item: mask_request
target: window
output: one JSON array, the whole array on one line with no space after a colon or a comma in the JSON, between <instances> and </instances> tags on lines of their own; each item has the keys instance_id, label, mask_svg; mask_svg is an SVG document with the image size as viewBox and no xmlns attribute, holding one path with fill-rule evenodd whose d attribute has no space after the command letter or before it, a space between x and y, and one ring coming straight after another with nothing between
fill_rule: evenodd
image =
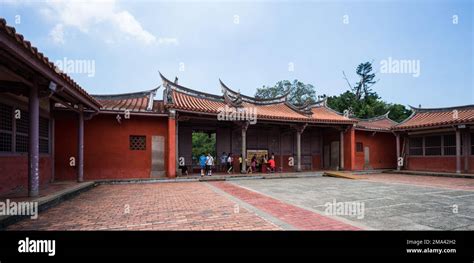
<instances>
[{"instance_id":1,"label":"window","mask_svg":"<svg viewBox=\"0 0 474 263\"><path fill-rule=\"evenodd\" d=\"M0 105L0 152L10 152L12 151L13 141L13 108L7 105L1 104Z\"/></svg>"},{"instance_id":2,"label":"window","mask_svg":"<svg viewBox=\"0 0 474 263\"><path fill-rule=\"evenodd\" d=\"M27 153L29 146L29 116L27 111L21 111L21 119L14 119L14 107L0 103L0 152L8 152ZM41 117L39 119L39 153L49 153L50 148L49 129L49 119Z\"/></svg>"},{"instance_id":3,"label":"window","mask_svg":"<svg viewBox=\"0 0 474 263\"><path fill-rule=\"evenodd\" d=\"M471 154L474 155L474 133L471 133L471 139L470 137L471 147Z\"/></svg>"},{"instance_id":4,"label":"window","mask_svg":"<svg viewBox=\"0 0 474 263\"><path fill-rule=\"evenodd\" d=\"M425 155L441 155L441 136L428 136L426 137L425 138Z\"/></svg>"},{"instance_id":5,"label":"window","mask_svg":"<svg viewBox=\"0 0 474 263\"><path fill-rule=\"evenodd\" d=\"M423 155L423 138L421 137L417 137L413 138L410 138L409 141L409 154L412 155Z\"/></svg>"},{"instance_id":6,"label":"window","mask_svg":"<svg viewBox=\"0 0 474 263\"><path fill-rule=\"evenodd\" d=\"M144 136L130 135L129 140L130 146L130 150L146 150L146 136Z\"/></svg>"},{"instance_id":7,"label":"window","mask_svg":"<svg viewBox=\"0 0 474 263\"><path fill-rule=\"evenodd\" d=\"M29 130L29 116L28 112L24 111L21 111L21 118L17 119L15 119L16 128L15 133L15 140L16 144L15 147L15 151L18 152L24 153L28 152L28 146L29 142L28 138Z\"/></svg>"},{"instance_id":8,"label":"window","mask_svg":"<svg viewBox=\"0 0 474 263\"><path fill-rule=\"evenodd\" d=\"M39 122L39 152L42 153L49 153L49 120L46 118L44 118L40 117Z\"/></svg>"},{"instance_id":9,"label":"window","mask_svg":"<svg viewBox=\"0 0 474 263\"><path fill-rule=\"evenodd\" d=\"M455 135L444 135L444 147L443 145L444 151L444 155L456 155L456 139Z\"/></svg>"},{"instance_id":10,"label":"window","mask_svg":"<svg viewBox=\"0 0 474 263\"><path fill-rule=\"evenodd\" d=\"M361 142L357 142L356 145L356 152L363 152L363 143Z\"/></svg>"}]
</instances>

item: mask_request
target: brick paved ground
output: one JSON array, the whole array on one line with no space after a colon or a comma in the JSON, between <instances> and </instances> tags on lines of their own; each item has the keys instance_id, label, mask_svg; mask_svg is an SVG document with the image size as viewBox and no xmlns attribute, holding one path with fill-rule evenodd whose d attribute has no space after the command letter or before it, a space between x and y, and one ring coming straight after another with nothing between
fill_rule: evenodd
<instances>
[{"instance_id":1,"label":"brick paved ground","mask_svg":"<svg viewBox=\"0 0 474 263\"><path fill-rule=\"evenodd\" d=\"M401 229L413 230L428 229L455 229L474 230L474 180L468 179L388 174L370 175L364 180L352 180L336 178L322 177L269 180L241 180L229 182L146 183L140 184L102 185L83 193L40 214L37 220L26 219L8 228L10 230L161 230L267 230L290 229L312 230ZM340 215L330 217L325 215L325 204L332 201L343 202L363 202L365 206L364 218ZM453 213L453 205L457 206L459 211Z\"/></svg>"},{"instance_id":2,"label":"brick paved ground","mask_svg":"<svg viewBox=\"0 0 474 263\"><path fill-rule=\"evenodd\" d=\"M325 216L316 213L281 201L259 193L252 191L246 189L230 183L224 182L214 182L209 184L211 184L238 198L247 203L270 214L291 225L301 230L357 230L359 228Z\"/></svg>"},{"instance_id":3,"label":"brick paved ground","mask_svg":"<svg viewBox=\"0 0 474 263\"><path fill-rule=\"evenodd\" d=\"M101 185L70 200L64 202L40 214L37 220L27 219L9 227L8 230L100 230L104 229L149 230L276 230L280 228L239 206L236 214L235 203L220 196L203 183L157 183L150 184Z\"/></svg>"}]
</instances>

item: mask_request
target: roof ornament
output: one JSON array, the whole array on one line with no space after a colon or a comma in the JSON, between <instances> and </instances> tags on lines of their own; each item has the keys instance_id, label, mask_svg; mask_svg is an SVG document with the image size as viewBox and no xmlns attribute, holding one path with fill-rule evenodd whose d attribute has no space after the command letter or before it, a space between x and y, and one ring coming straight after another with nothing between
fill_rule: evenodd
<instances>
[{"instance_id":1,"label":"roof ornament","mask_svg":"<svg viewBox=\"0 0 474 263\"><path fill-rule=\"evenodd\" d=\"M225 103L233 107L238 108L243 107L243 101L241 96L240 93L231 95L227 90L223 90L224 95L223 93Z\"/></svg>"},{"instance_id":2,"label":"roof ornament","mask_svg":"<svg viewBox=\"0 0 474 263\"><path fill-rule=\"evenodd\" d=\"M312 108L314 105L314 103L312 103L309 101L305 101L302 105L298 105L298 106L291 103L291 102L287 100L286 99L285 104L293 110L301 114L308 116L308 117L312 115L313 114L312 109Z\"/></svg>"}]
</instances>

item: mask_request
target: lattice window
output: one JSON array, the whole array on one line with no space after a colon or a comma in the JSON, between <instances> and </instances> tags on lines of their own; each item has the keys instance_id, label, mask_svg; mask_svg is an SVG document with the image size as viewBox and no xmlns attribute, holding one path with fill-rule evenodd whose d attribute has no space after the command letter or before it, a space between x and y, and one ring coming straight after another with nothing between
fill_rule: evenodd
<instances>
[{"instance_id":1,"label":"lattice window","mask_svg":"<svg viewBox=\"0 0 474 263\"><path fill-rule=\"evenodd\" d=\"M12 134L11 134L0 132L0 152L11 152L12 150Z\"/></svg>"},{"instance_id":2,"label":"lattice window","mask_svg":"<svg viewBox=\"0 0 474 263\"><path fill-rule=\"evenodd\" d=\"M471 133L470 141L471 145L471 155L474 155L474 133Z\"/></svg>"},{"instance_id":3,"label":"lattice window","mask_svg":"<svg viewBox=\"0 0 474 263\"><path fill-rule=\"evenodd\" d=\"M356 152L363 152L363 143L361 142L357 142L356 145Z\"/></svg>"},{"instance_id":4,"label":"lattice window","mask_svg":"<svg viewBox=\"0 0 474 263\"><path fill-rule=\"evenodd\" d=\"M49 153L49 120L46 118L44 118L40 117L39 122L39 152L42 153Z\"/></svg>"},{"instance_id":5,"label":"lattice window","mask_svg":"<svg viewBox=\"0 0 474 263\"><path fill-rule=\"evenodd\" d=\"M18 152L25 153L23 152L28 152L29 138L28 140L29 128L29 115L27 111L22 110L21 113L21 118L17 119L15 119L15 128L16 126L15 135L15 151Z\"/></svg>"},{"instance_id":6,"label":"lattice window","mask_svg":"<svg viewBox=\"0 0 474 263\"><path fill-rule=\"evenodd\" d=\"M13 143L12 141L13 137L13 108L7 105L1 104L0 105L0 152L11 152Z\"/></svg>"},{"instance_id":7,"label":"lattice window","mask_svg":"<svg viewBox=\"0 0 474 263\"><path fill-rule=\"evenodd\" d=\"M28 135L22 135L17 133L16 136L16 144L15 151L18 152L28 152L28 148L29 142Z\"/></svg>"},{"instance_id":8,"label":"lattice window","mask_svg":"<svg viewBox=\"0 0 474 263\"><path fill-rule=\"evenodd\" d=\"M425 138L425 155L441 155L441 136L428 136L426 137Z\"/></svg>"},{"instance_id":9,"label":"lattice window","mask_svg":"<svg viewBox=\"0 0 474 263\"><path fill-rule=\"evenodd\" d=\"M130 146L130 150L146 150L146 136L144 136L130 135L129 140Z\"/></svg>"},{"instance_id":10,"label":"lattice window","mask_svg":"<svg viewBox=\"0 0 474 263\"><path fill-rule=\"evenodd\" d=\"M417 137L413 138L410 138L409 141L409 154L412 155L423 155L423 138L421 137Z\"/></svg>"},{"instance_id":11,"label":"lattice window","mask_svg":"<svg viewBox=\"0 0 474 263\"><path fill-rule=\"evenodd\" d=\"M456 155L456 139L455 135L444 135L444 155Z\"/></svg>"},{"instance_id":12,"label":"lattice window","mask_svg":"<svg viewBox=\"0 0 474 263\"><path fill-rule=\"evenodd\" d=\"M21 111L21 117L20 119L16 119L16 131L17 133L28 134L29 132L29 116L28 112L24 111Z\"/></svg>"}]
</instances>

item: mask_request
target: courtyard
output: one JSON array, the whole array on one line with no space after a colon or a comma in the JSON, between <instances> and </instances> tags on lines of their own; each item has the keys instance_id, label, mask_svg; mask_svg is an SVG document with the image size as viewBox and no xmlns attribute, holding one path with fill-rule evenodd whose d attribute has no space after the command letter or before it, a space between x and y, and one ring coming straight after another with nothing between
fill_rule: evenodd
<instances>
[{"instance_id":1,"label":"courtyard","mask_svg":"<svg viewBox=\"0 0 474 263\"><path fill-rule=\"evenodd\" d=\"M36 220L26 219L8 227L7 230L474 230L474 180L466 178L455 178L391 174L370 174L363 179L353 180L319 176L303 178L263 179L197 182L151 183L99 185L41 213ZM345 203L362 205L362 214L327 213L328 204Z\"/></svg>"}]
</instances>

